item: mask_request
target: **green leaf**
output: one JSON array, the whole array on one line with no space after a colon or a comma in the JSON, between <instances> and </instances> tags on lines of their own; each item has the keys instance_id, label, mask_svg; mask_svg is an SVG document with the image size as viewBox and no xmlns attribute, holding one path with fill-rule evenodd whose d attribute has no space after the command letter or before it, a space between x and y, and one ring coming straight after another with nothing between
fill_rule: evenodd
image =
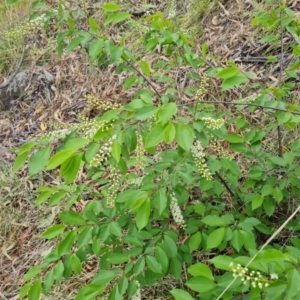
<instances>
[{"instance_id":1,"label":"green leaf","mask_svg":"<svg viewBox=\"0 0 300 300\"><path fill-rule=\"evenodd\" d=\"M70 41L70 42L67 48L67 52L70 52L80 45L84 40L84 37L82 36L78 37L77 37Z\"/></svg>"},{"instance_id":2,"label":"green leaf","mask_svg":"<svg viewBox=\"0 0 300 300\"><path fill-rule=\"evenodd\" d=\"M140 66L143 72L146 76L150 76L151 74L150 68L147 62L145 61L141 61L140 64Z\"/></svg>"},{"instance_id":3,"label":"green leaf","mask_svg":"<svg viewBox=\"0 0 300 300\"><path fill-rule=\"evenodd\" d=\"M24 285L23 286L20 290L19 294L19 298L22 299L27 295L30 288L31 288L31 284L30 282Z\"/></svg>"},{"instance_id":4,"label":"green leaf","mask_svg":"<svg viewBox=\"0 0 300 300\"><path fill-rule=\"evenodd\" d=\"M286 166L286 163L284 159L280 157L273 156L269 158L270 161L277 165L282 166Z\"/></svg>"},{"instance_id":5,"label":"green leaf","mask_svg":"<svg viewBox=\"0 0 300 300\"><path fill-rule=\"evenodd\" d=\"M293 269L289 271L288 271L286 276L287 280L287 286L286 295L287 299L292 299L294 296L299 295L300 289L300 277L299 272L297 269Z\"/></svg>"},{"instance_id":6,"label":"green leaf","mask_svg":"<svg viewBox=\"0 0 300 300\"><path fill-rule=\"evenodd\" d=\"M240 72L238 68L236 67L228 67L230 68L226 68L220 71L216 76L218 78L220 78L225 79L233 77L239 74Z\"/></svg>"},{"instance_id":7,"label":"green leaf","mask_svg":"<svg viewBox=\"0 0 300 300\"><path fill-rule=\"evenodd\" d=\"M169 261L168 257L165 252L161 247L157 246L156 247L156 257L157 261L161 264L162 268L163 274L166 275L169 268Z\"/></svg>"},{"instance_id":8,"label":"green leaf","mask_svg":"<svg viewBox=\"0 0 300 300\"><path fill-rule=\"evenodd\" d=\"M205 277L213 282L214 278L210 269L206 264L200 263L198 263L193 265L188 268L188 273L190 274L194 277L200 276Z\"/></svg>"},{"instance_id":9,"label":"green leaf","mask_svg":"<svg viewBox=\"0 0 300 300\"><path fill-rule=\"evenodd\" d=\"M49 200L49 205L53 206L58 204L67 194L67 192L57 192L53 194L52 194Z\"/></svg>"},{"instance_id":10,"label":"green leaf","mask_svg":"<svg viewBox=\"0 0 300 300\"><path fill-rule=\"evenodd\" d=\"M66 227L63 225L55 225L49 228L43 233L41 237L47 239L52 239L57 236L63 232L64 232L64 231Z\"/></svg>"},{"instance_id":11,"label":"green leaf","mask_svg":"<svg viewBox=\"0 0 300 300\"><path fill-rule=\"evenodd\" d=\"M78 173L82 161L83 153L79 153L75 155L68 161L64 162L61 166L61 170L60 174L63 175L66 184L68 184L72 183L75 179Z\"/></svg>"},{"instance_id":12,"label":"green leaf","mask_svg":"<svg viewBox=\"0 0 300 300\"><path fill-rule=\"evenodd\" d=\"M101 285L87 284L89 285L87 285L80 289L75 299L76 300L94 300L100 293L104 291L106 287Z\"/></svg>"},{"instance_id":13,"label":"green leaf","mask_svg":"<svg viewBox=\"0 0 300 300\"><path fill-rule=\"evenodd\" d=\"M164 139L167 144L168 144L172 143L175 137L176 133L175 126L171 123L170 123L165 127L164 134Z\"/></svg>"},{"instance_id":14,"label":"green leaf","mask_svg":"<svg viewBox=\"0 0 300 300\"><path fill-rule=\"evenodd\" d=\"M116 14L114 18L114 23L118 23L123 21L131 17L131 14L130 14L126 12L120 12Z\"/></svg>"},{"instance_id":15,"label":"green leaf","mask_svg":"<svg viewBox=\"0 0 300 300\"><path fill-rule=\"evenodd\" d=\"M20 152L14 162L13 168L13 172L15 172L19 170L21 168L22 168L25 163L30 152L30 150L25 151L21 152Z\"/></svg>"},{"instance_id":16,"label":"green leaf","mask_svg":"<svg viewBox=\"0 0 300 300\"><path fill-rule=\"evenodd\" d=\"M99 39L95 41L90 45L89 50L89 54L90 56L92 61L94 61L98 56L101 52L103 48L104 42L104 40L103 39Z\"/></svg>"},{"instance_id":17,"label":"green leaf","mask_svg":"<svg viewBox=\"0 0 300 300\"><path fill-rule=\"evenodd\" d=\"M264 198L261 196L260 195L256 196L252 201L251 204L252 210L254 210L258 208L262 205Z\"/></svg>"},{"instance_id":18,"label":"green leaf","mask_svg":"<svg viewBox=\"0 0 300 300\"><path fill-rule=\"evenodd\" d=\"M246 76L242 75L239 76L236 76L225 79L222 83L222 91L226 91L234 87L238 87L239 86L243 83L249 80L248 79Z\"/></svg>"},{"instance_id":19,"label":"green leaf","mask_svg":"<svg viewBox=\"0 0 300 300\"><path fill-rule=\"evenodd\" d=\"M73 150L65 150L57 153L50 159L47 166L47 170L50 170L55 168L60 165L74 154L75 151Z\"/></svg>"},{"instance_id":20,"label":"green leaf","mask_svg":"<svg viewBox=\"0 0 300 300\"><path fill-rule=\"evenodd\" d=\"M193 234L190 238L188 242L189 247L191 252L197 250L199 247L201 243L202 237L200 232L196 232L198 233Z\"/></svg>"},{"instance_id":21,"label":"green leaf","mask_svg":"<svg viewBox=\"0 0 300 300\"><path fill-rule=\"evenodd\" d=\"M122 235L122 229L118 222L111 222L109 225L109 229L110 233L117 237L121 237Z\"/></svg>"},{"instance_id":22,"label":"green leaf","mask_svg":"<svg viewBox=\"0 0 300 300\"><path fill-rule=\"evenodd\" d=\"M116 5L118 4L112 3L107 3L103 5L102 8L104 10L107 12L112 12L120 10L120 6Z\"/></svg>"},{"instance_id":23,"label":"green leaf","mask_svg":"<svg viewBox=\"0 0 300 300\"><path fill-rule=\"evenodd\" d=\"M194 300L194 298L187 292L183 290L179 289L175 289L171 291L170 292L174 298L176 300Z\"/></svg>"},{"instance_id":24,"label":"green leaf","mask_svg":"<svg viewBox=\"0 0 300 300\"><path fill-rule=\"evenodd\" d=\"M176 124L175 129L176 127L176 133L175 138L180 147L187 151L190 149L193 143L194 139L194 132L192 128L185 124Z\"/></svg>"},{"instance_id":25,"label":"green leaf","mask_svg":"<svg viewBox=\"0 0 300 300\"><path fill-rule=\"evenodd\" d=\"M42 279L38 279L38 280L34 282L30 289L28 293L28 300L39 300L40 298L42 287L41 288Z\"/></svg>"},{"instance_id":26,"label":"green leaf","mask_svg":"<svg viewBox=\"0 0 300 300\"><path fill-rule=\"evenodd\" d=\"M146 191L134 190L129 190L122 192L118 194L116 201L118 203L125 203L130 201L131 202L141 199L145 199L148 195L150 193Z\"/></svg>"},{"instance_id":27,"label":"green leaf","mask_svg":"<svg viewBox=\"0 0 300 300\"><path fill-rule=\"evenodd\" d=\"M280 202L282 201L283 197L283 195L281 191L277 186L273 191L273 196L275 200L275 201Z\"/></svg>"},{"instance_id":28,"label":"green leaf","mask_svg":"<svg viewBox=\"0 0 300 300\"><path fill-rule=\"evenodd\" d=\"M255 257L254 262L258 262L265 263L273 262L288 261L288 259L281 251L274 249L267 249L259 252L257 256Z\"/></svg>"},{"instance_id":29,"label":"green leaf","mask_svg":"<svg viewBox=\"0 0 300 300\"><path fill-rule=\"evenodd\" d=\"M244 142L244 138L242 136L235 134L226 134L224 137L225 140L231 143L242 143Z\"/></svg>"},{"instance_id":30,"label":"green leaf","mask_svg":"<svg viewBox=\"0 0 300 300\"><path fill-rule=\"evenodd\" d=\"M73 271L77 274L81 274L82 269L82 265L80 260L76 254L74 252L71 256L71 267Z\"/></svg>"},{"instance_id":31,"label":"green leaf","mask_svg":"<svg viewBox=\"0 0 300 300\"><path fill-rule=\"evenodd\" d=\"M66 211L59 214L59 216L60 220L66 224L71 225L82 225L86 223L86 222L80 214L76 212L70 211Z\"/></svg>"},{"instance_id":32,"label":"green leaf","mask_svg":"<svg viewBox=\"0 0 300 300\"><path fill-rule=\"evenodd\" d=\"M200 221L207 225L212 226L225 226L227 223L220 217L216 215L208 215L206 216Z\"/></svg>"},{"instance_id":33,"label":"green leaf","mask_svg":"<svg viewBox=\"0 0 300 300\"><path fill-rule=\"evenodd\" d=\"M231 257L227 256L220 255L215 257L214 258L209 260L212 264L213 263L216 268L224 270L231 271L230 264L234 260Z\"/></svg>"},{"instance_id":34,"label":"green leaf","mask_svg":"<svg viewBox=\"0 0 300 300\"><path fill-rule=\"evenodd\" d=\"M239 252L241 249L244 243L244 241L243 234L239 231L241 230L234 230L233 233L231 241L231 244L236 251Z\"/></svg>"},{"instance_id":35,"label":"green leaf","mask_svg":"<svg viewBox=\"0 0 300 300\"><path fill-rule=\"evenodd\" d=\"M36 205L40 205L46 201L50 196L51 195L53 194L53 191L45 191L41 193L37 198L35 202Z\"/></svg>"},{"instance_id":36,"label":"green leaf","mask_svg":"<svg viewBox=\"0 0 300 300\"><path fill-rule=\"evenodd\" d=\"M54 273L52 268L46 275L44 279L44 289L47 294L53 285L55 280L54 277Z\"/></svg>"},{"instance_id":37,"label":"green leaf","mask_svg":"<svg viewBox=\"0 0 300 300\"><path fill-rule=\"evenodd\" d=\"M78 236L77 240L78 246L79 249L87 245L92 238L92 234L93 228L91 227L87 228L83 229Z\"/></svg>"},{"instance_id":38,"label":"green leaf","mask_svg":"<svg viewBox=\"0 0 300 300\"><path fill-rule=\"evenodd\" d=\"M162 274L162 268L161 264L157 261L155 257L147 255L146 258L146 263L149 268L152 272Z\"/></svg>"},{"instance_id":39,"label":"green leaf","mask_svg":"<svg viewBox=\"0 0 300 300\"><path fill-rule=\"evenodd\" d=\"M121 153L121 149L122 151L121 145L117 142L119 141L115 140L112 146L111 152L112 156L116 161L117 163L120 161Z\"/></svg>"},{"instance_id":40,"label":"green leaf","mask_svg":"<svg viewBox=\"0 0 300 300\"><path fill-rule=\"evenodd\" d=\"M64 265L62 261L60 259L56 264L54 268L53 269L53 276L56 281L59 282L62 280L64 272Z\"/></svg>"},{"instance_id":41,"label":"green leaf","mask_svg":"<svg viewBox=\"0 0 300 300\"><path fill-rule=\"evenodd\" d=\"M89 144L90 142L90 140L85 138L74 138L70 140L67 142L64 149L67 150L77 150Z\"/></svg>"},{"instance_id":42,"label":"green leaf","mask_svg":"<svg viewBox=\"0 0 300 300\"><path fill-rule=\"evenodd\" d=\"M101 285L105 286L106 285L110 282L120 274L120 270L116 269L112 270L102 270L95 275L92 281L92 284Z\"/></svg>"},{"instance_id":43,"label":"green leaf","mask_svg":"<svg viewBox=\"0 0 300 300\"><path fill-rule=\"evenodd\" d=\"M164 130L162 126L163 125L155 125L147 135L146 138L145 143L145 147L147 148L151 148L155 146L161 142L163 140L164 136Z\"/></svg>"},{"instance_id":44,"label":"green leaf","mask_svg":"<svg viewBox=\"0 0 300 300\"><path fill-rule=\"evenodd\" d=\"M50 153L51 151L49 146L47 146L47 147L39 149L30 159L28 166L29 171L29 175L34 175L38 173L44 169L48 162L50 157Z\"/></svg>"},{"instance_id":45,"label":"green leaf","mask_svg":"<svg viewBox=\"0 0 300 300\"><path fill-rule=\"evenodd\" d=\"M37 275L42 271L43 271L43 268L42 268L38 266L33 266L35 267L31 267L27 273L25 274L24 279L23 277L24 282L28 281L33 278Z\"/></svg>"},{"instance_id":46,"label":"green leaf","mask_svg":"<svg viewBox=\"0 0 300 300\"><path fill-rule=\"evenodd\" d=\"M171 260L170 265L170 271L172 275L173 275L176 280L177 280L181 277L182 269L182 265L180 261L175 257L174 256Z\"/></svg>"},{"instance_id":47,"label":"green leaf","mask_svg":"<svg viewBox=\"0 0 300 300\"><path fill-rule=\"evenodd\" d=\"M128 77L125 81L123 86L124 90L126 90L133 86L137 79L137 76L133 76L135 75Z\"/></svg>"},{"instance_id":48,"label":"green leaf","mask_svg":"<svg viewBox=\"0 0 300 300\"><path fill-rule=\"evenodd\" d=\"M134 274L137 276L138 275L144 270L145 266L145 259L144 257L140 257L136 263L135 262L134 269Z\"/></svg>"},{"instance_id":49,"label":"green leaf","mask_svg":"<svg viewBox=\"0 0 300 300\"><path fill-rule=\"evenodd\" d=\"M222 242L225 235L225 228L223 227L221 228L219 228L210 233L210 234L207 239L207 249L217 248Z\"/></svg>"},{"instance_id":50,"label":"green leaf","mask_svg":"<svg viewBox=\"0 0 300 300\"><path fill-rule=\"evenodd\" d=\"M139 209L136 215L136 224L138 228L139 231L145 227L148 223L150 214L150 199L145 199L147 200L144 200Z\"/></svg>"},{"instance_id":51,"label":"green leaf","mask_svg":"<svg viewBox=\"0 0 300 300\"><path fill-rule=\"evenodd\" d=\"M169 121L174 114L175 114L177 110L177 106L176 103L168 103L166 104L165 104L159 108L156 114L156 117L158 122L163 124Z\"/></svg>"},{"instance_id":52,"label":"green leaf","mask_svg":"<svg viewBox=\"0 0 300 300\"><path fill-rule=\"evenodd\" d=\"M69 253L71 249L76 238L76 232L74 231L72 231L67 234L67 235L59 244L57 248L58 255L61 257L62 256Z\"/></svg>"},{"instance_id":53,"label":"green leaf","mask_svg":"<svg viewBox=\"0 0 300 300\"><path fill-rule=\"evenodd\" d=\"M145 120L153 116L157 110L157 107L151 106L146 106L137 110L134 116L134 119L141 120Z\"/></svg>"},{"instance_id":54,"label":"green leaf","mask_svg":"<svg viewBox=\"0 0 300 300\"><path fill-rule=\"evenodd\" d=\"M213 290L216 286L214 282L209 279L205 277L199 276L198 276L190 279L186 284L188 287L194 291L201 293L209 292L209 291Z\"/></svg>"},{"instance_id":55,"label":"green leaf","mask_svg":"<svg viewBox=\"0 0 300 300\"><path fill-rule=\"evenodd\" d=\"M128 255L121 253L114 253L110 255L107 259L110 263L115 264L122 264L128 261L129 259Z\"/></svg>"}]
</instances>

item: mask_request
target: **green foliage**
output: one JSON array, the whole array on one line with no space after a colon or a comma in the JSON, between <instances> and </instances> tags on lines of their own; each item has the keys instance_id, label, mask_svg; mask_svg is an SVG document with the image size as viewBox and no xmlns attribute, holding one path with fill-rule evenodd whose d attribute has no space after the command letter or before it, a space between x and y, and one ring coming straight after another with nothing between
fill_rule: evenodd
<instances>
[{"instance_id":1,"label":"green foliage","mask_svg":"<svg viewBox=\"0 0 300 300\"><path fill-rule=\"evenodd\" d=\"M175 299L232 299L241 295L255 299L298 299L299 285L300 241L295 238L290 242L275 241L272 235L279 225L286 221L286 214L291 214L299 195L300 168L298 167L300 142L291 131L300 122L297 103L290 105L282 100L289 95L293 86L281 85L275 88L262 86L259 94L232 102L238 109L225 113L214 108L214 101L203 101L210 76L221 81L222 91L244 86L246 82L255 78L251 73L244 73L231 61L225 68L211 68L200 77L197 70L205 64L206 46L199 55L190 41L190 36L185 34L159 11L147 17L148 31L142 38L146 52L160 47L168 61L162 60L153 65L130 52L127 48L101 34L100 26L95 19L81 18L89 25L86 31L75 22L74 11L57 12L56 21L68 28L67 32L59 32L57 38L59 55L63 50L74 51L79 45L88 47L89 58L99 67L106 68L111 65L116 66L116 72L126 74L123 85L124 90L136 88L131 101L122 107L110 108L96 118L50 134L22 147L14 164L15 171L23 167L28 159L29 177L42 171L58 169L66 184L40 188L35 205L47 204L61 207L59 223L48 228L41 236L46 240L58 239L57 247L47 255L41 265L32 267L24 278L25 284L20 293L20 298L38 299L41 293L49 293L52 286L81 273L86 262L93 256L99 260L99 270L89 283L80 289L75 299L94 299L103 293L110 299L139 298L143 287L152 287L169 275L180 287L169 292ZM299 35L293 15L286 7L269 12L260 12L252 24L265 26L270 32L280 24L279 11L283 14L283 30ZM177 70L181 67L189 67L187 77L197 81L197 86L183 92L195 100L185 106L179 101L181 94L174 79L166 75L168 71ZM106 16L103 26L123 25L132 17L117 4L107 3L102 6ZM245 117L255 109L268 113L261 126ZM299 215L286 226L295 233L299 231ZM83 199L88 204L80 211L75 211L75 202ZM81 182L76 178L80 170L85 170L87 182ZM272 137L279 146L278 154L268 142ZM274 136L275 129L284 130L285 138ZM157 82L166 87L162 95L156 88ZM275 95L274 99L267 98L269 94ZM179 282L184 282L185 291ZM249 107L239 110L245 104Z\"/></svg>"}]
</instances>

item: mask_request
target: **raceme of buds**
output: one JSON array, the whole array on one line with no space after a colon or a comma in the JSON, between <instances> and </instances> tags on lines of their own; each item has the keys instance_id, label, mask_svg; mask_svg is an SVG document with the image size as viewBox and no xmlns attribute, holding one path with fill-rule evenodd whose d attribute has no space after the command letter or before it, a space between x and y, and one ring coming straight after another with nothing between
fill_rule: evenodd
<instances>
[{"instance_id":1,"label":"raceme of buds","mask_svg":"<svg viewBox=\"0 0 300 300\"><path fill-rule=\"evenodd\" d=\"M231 102L236 103L244 104L251 103L257 99L260 95L256 93L255 93L251 95L241 99L234 100Z\"/></svg>"},{"instance_id":2,"label":"raceme of buds","mask_svg":"<svg viewBox=\"0 0 300 300\"><path fill-rule=\"evenodd\" d=\"M141 170L143 170L145 167L145 160L144 155L146 151L146 150L143 143L142 138L140 134L138 134L136 151L137 167L138 168Z\"/></svg>"},{"instance_id":3,"label":"raceme of buds","mask_svg":"<svg viewBox=\"0 0 300 300\"><path fill-rule=\"evenodd\" d=\"M116 109L120 108L121 106L120 104L111 102L106 100L103 100L91 95L86 95L86 100L90 108L107 111L107 110Z\"/></svg>"},{"instance_id":4,"label":"raceme of buds","mask_svg":"<svg viewBox=\"0 0 300 300\"><path fill-rule=\"evenodd\" d=\"M205 75L203 75L201 79L199 89L197 91L195 96L196 100L201 101L205 96L207 92L208 86L208 77Z\"/></svg>"},{"instance_id":5,"label":"raceme of buds","mask_svg":"<svg viewBox=\"0 0 300 300\"><path fill-rule=\"evenodd\" d=\"M8 38L14 39L17 40L21 39L26 35L42 27L45 23L47 19L46 20L45 14L42 14L42 15L30 21L25 21L16 26L16 27L4 32L5 36Z\"/></svg>"},{"instance_id":6,"label":"raceme of buds","mask_svg":"<svg viewBox=\"0 0 300 300\"><path fill-rule=\"evenodd\" d=\"M174 193L172 193L171 197L170 210L174 220L176 224L180 226L181 228L185 228L186 226L186 224L183 218L181 210L178 204L178 202L176 198Z\"/></svg>"},{"instance_id":7,"label":"raceme of buds","mask_svg":"<svg viewBox=\"0 0 300 300\"><path fill-rule=\"evenodd\" d=\"M243 268L239 263L235 268L233 263L230 263L229 267L232 269L233 275L236 278L240 277L243 284L247 284L249 282L253 288L257 288L262 289L268 287L270 283L270 281L263 277L259 271L252 271L250 272L247 267ZM274 280L278 279L278 278L277 274L271 274L270 276L271 280L276 279Z\"/></svg>"},{"instance_id":8,"label":"raceme of buds","mask_svg":"<svg viewBox=\"0 0 300 300\"><path fill-rule=\"evenodd\" d=\"M115 202L119 188L119 181L121 176L117 169L115 167L111 167L109 177L109 187L107 192L106 201L106 206L110 208L112 208L115 206Z\"/></svg>"},{"instance_id":9,"label":"raceme of buds","mask_svg":"<svg viewBox=\"0 0 300 300\"><path fill-rule=\"evenodd\" d=\"M94 136L97 131L102 130L104 131L109 129L113 127L112 126L111 122L104 121L90 120L84 119L81 123L75 124L66 124L64 128L52 131L48 133L45 133L39 134L32 140L39 141L52 142L60 139L64 139L67 135L74 131L76 131L81 134L82 137L91 138Z\"/></svg>"},{"instance_id":10,"label":"raceme of buds","mask_svg":"<svg viewBox=\"0 0 300 300\"><path fill-rule=\"evenodd\" d=\"M203 148L200 142L201 141L196 141L192 147L191 148L192 155L195 161L195 164L198 170L202 176L208 180L212 180L212 176L207 166L205 159L205 154L203 150Z\"/></svg>"},{"instance_id":11,"label":"raceme of buds","mask_svg":"<svg viewBox=\"0 0 300 300\"><path fill-rule=\"evenodd\" d=\"M91 160L90 165L94 167L101 165L102 162L106 162L108 159L109 158L112 146L113 143L116 138L116 135L114 135L105 143L103 145L99 150L99 153Z\"/></svg>"},{"instance_id":12,"label":"raceme of buds","mask_svg":"<svg viewBox=\"0 0 300 300\"><path fill-rule=\"evenodd\" d=\"M221 128L224 124L225 120L221 118L219 119L214 119L210 117L202 117L201 120L204 121L205 124L208 128L213 129L217 129Z\"/></svg>"},{"instance_id":13,"label":"raceme of buds","mask_svg":"<svg viewBox=\"0 0 300 300\"><path fill-rule=\"evenodd\" d=\"M224 148L221 144L221 143L220 139L214 138L213 137L210 141L209 147L214 153L216 155L219 157L223 157L227 159L232 160L233 158L233 156L225 149Z\"/></svg>"}]
</instances>

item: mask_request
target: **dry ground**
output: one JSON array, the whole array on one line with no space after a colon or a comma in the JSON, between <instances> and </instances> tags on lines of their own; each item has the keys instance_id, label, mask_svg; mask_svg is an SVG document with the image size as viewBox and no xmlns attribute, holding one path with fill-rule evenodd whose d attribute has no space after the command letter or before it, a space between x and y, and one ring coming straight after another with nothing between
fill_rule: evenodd
<instances>
[{"instance_id":1,"label":"dry ground","mask_svg":"<svg viewBox=\"0 0 300 300\"><path fill-rule=\"evenodd\" d=\"M23 97L14 101L8 111L0 111L0 270L0 299L16 299L24 275L30 267L40 262L49 249L54 246L39 239L40 233L55 220L58 209L45 206L38 209L34 206L36 188L46 183L59 184L58 179L50 173L45 172L33 178L28 177L25 169L20 170L17 174L13 174L11 167L15 156L10 149L21 145L35 135L51 130L55 123L71 123L77 120L76 114L83 111L87 117L91 112L86 110L85 95L89 93L113 102L124 103L131 99L135 90L125 91L121 90L125 78L114 73L113 67L102 70L97 69L91 65L84 50L69 54L64 54L61 58L57 58L55 41L41 32L36 32L37 36L30 37L31 46L26 52L22 67L30 73L30 82ZM217 58L215 63L220 66L224 65L226 60L235 60L243 70L252 71L256 74L258 81L267 82L271 85L276 83L277 65L266 66L252 62L242 62L242 57L276 55L278 49L263 45L259 40L263 33L250 26L252 16L264 5L255 1L229 0L227 1L215 1L215 5L207 11L199 22L202 34L195 36L195 44L200 50L203 42L207 42L209 56ZM16 20L26 19L30 14L28 0L23 0L16 6L7 7L0 3L0 37L4 30L15 25ZM73 278L62 286L56 288L48 299L73 299L77 288L84 281L91 277L96 270L97 262L92 262L85 267L84 274L78 278ZM0 38L0 57L6 57L6 64L0 64L0 74L6 78L12 71L22 51L22 45L12 45L8 52L2 48ZM224 94L220 92L219 81L211 81L209 97L222 100L229 100L247 96L249 92L242 90ZM168 299L168 292L172 287L172 281L167 280L148 293L145 299ZM46 81L44 69L54 77L54 81L51 85ZM290 6L294 11L300 10L300 5L295 1L290 1ZM143 53L151 62L157 60L157 56ZM157 83L156 88L163 92L166 88ZM182 69L179 76L184 76L186 70ZM178 71L168 75L178 77ZM292 37L286 36L286 43ZM191 80L187 85L194 85ZM162 4L154 1L158 5Z\"/></svg>"}]
</instances>

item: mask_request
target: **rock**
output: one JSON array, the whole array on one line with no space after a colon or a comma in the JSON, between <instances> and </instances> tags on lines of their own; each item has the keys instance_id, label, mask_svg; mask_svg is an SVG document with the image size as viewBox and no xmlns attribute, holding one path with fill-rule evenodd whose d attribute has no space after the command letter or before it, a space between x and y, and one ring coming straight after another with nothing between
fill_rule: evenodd
<instances>
[{"instance_id":1,"label":"rock","mask_svg":"<svg viewBox=\"0 0 300 300\"><path fill-rule=\"evenodd\" d=\"M13 77L14 78L10 77L6 81L10 83L9 84L3 88L0 89L0 102L2 102L2 106L7 110L10 106L10 102L17 99L21 96L28 84L29 80L28 75L25 71L22 71L18 73Z\"/></svg>"}]
</instances>

